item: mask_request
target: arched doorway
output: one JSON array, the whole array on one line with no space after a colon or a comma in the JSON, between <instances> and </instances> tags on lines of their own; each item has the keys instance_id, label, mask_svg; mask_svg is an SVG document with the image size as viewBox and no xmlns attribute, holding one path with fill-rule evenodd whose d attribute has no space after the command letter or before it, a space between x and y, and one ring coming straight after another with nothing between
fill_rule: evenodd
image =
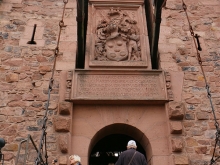
<instances>
[{"instance_id":1,"label":"arched doorway","mask_svg":"<svg viewBox=\"0 0 220 165\"><path fill-rule=\"evenodd\" d=\"M89 165L107 165L114 164L117 160L121 152L124 152L122 151L126 150L127 142L130 140L135 139L131 137L126 135L120 134L111 134L113 135L109 135L103 138L99 141L96 144L92 150L92 151L89 158ZM146 155L145 151L141 145L138 141L136 141L137 145L137 150L145 155Z\"/></svg>"},{"instance_id":2,"label":"arched doorway","mask_svg":"<svg viewBox=\"0 0 220 165\"><path fill-rule=\"evenodd\" d=\"M122 152L127 149L126 147L129 140L135 140L137 144L137 150L142 153L147 157L152 157L148 154L151 154L151 147L147 138L142 132L135 127L134 127L130 125L120 123L109 125L103 128L99 131L96 134L92 139L90 145L88 154L89 156L88 164L91 165L113 165L117 160L121 152Z\"/></svg>"}]
</instances>

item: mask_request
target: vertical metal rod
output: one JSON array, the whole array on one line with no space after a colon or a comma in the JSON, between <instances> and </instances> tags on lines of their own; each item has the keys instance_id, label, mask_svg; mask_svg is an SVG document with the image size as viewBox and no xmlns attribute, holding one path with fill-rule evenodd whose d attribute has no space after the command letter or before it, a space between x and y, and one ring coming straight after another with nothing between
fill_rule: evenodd
<instances>
[{"instance_id":1,"label":"vertical metal rod","mask_svg":"<svg viewBox=\"0 0 220 165\"><path fill-rule=\"evenodd\" d=\"M195 37L197 41L198 50L201 51L202 51L202 49L200 45L199 38L200 36L196 34L195 33Z\"/></svg>"},{"instance_id":2,"label":"vertical metal rod","mask_svg":"<svg viewBox=\"0 0 220 165\"><path fill-rule=\"evenodd\" d=\"M31 41L28 41L27 44L36 44L36 41L35 43L34 38L36 30L37 24L34 24L34 27L32 35Z\"/></svg>"}]
</instances>

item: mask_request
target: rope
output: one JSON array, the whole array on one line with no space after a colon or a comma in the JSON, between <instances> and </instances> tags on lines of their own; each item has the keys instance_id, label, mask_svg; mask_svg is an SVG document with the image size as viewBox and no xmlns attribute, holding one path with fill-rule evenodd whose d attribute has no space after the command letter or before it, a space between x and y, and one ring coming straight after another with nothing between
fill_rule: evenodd
<instances>
[{"instance_id":1,"label":"rope","mask_svg":"<svg viewBox=\"0 0 220 165\"><path fill-rule=\"evenodd\" d=\"M196 49L197 59L201 69L203 77L204 77L206 90L207 92L207 96L209 100L212 111L214 118L215 124L214 124L216 128L216 134L215 145L212 157L210 161L210 165L214 164L220 157L220 156L216 158L215 157L215 153L218 142L219 144L220 138L219 140L220 135L220 131L219 124L216 117L215 110L213 104L210 90L210 86L208 84L206 76L203 68L202 63L201 57L199 52L198 50L200 49ZM184 0L182 0L182 5L186 15L189 26L189 28L192 38L193 36L193 40L195 47L197 47L196 40L196 39L198 36L199 35L195 34L191 25L187 11L187 7L185 3L184 4ZM198 44L199 46L199 41Z\"/></svg>"},{"instance_id":2,"label":"rope","mask_svg":"<svg viewBox=\"0 0 220 165\"><path fill-rule=\"evenodd\" d=\"M50 100L50 95L53 88L54 76L56 65L56 61L57 57L59 54L59 48L61 32L63 27L65 27L63 19L64 19L64 15L66 7L66 5L68 2L68 0L63 0L64 5L63 9L62 18L60 22L59 23L59 30L57 43L56 47L54 51L54 61L52 70L52 74L50 80L49 79L48 93L48 97L46 105L46 110L44 115L43 120L42 132L40 141L39 146L38 153L37 157L35 161L35 165L48 165L48 158L46 141L46 137L47 133L46 131L47 127L46 126L48 118L47 115L48 115ZM42 159L42 154L46 155L45 156L45 163ZM45 153L44 151L45 148Z\"/></svg>"}]
</instances>

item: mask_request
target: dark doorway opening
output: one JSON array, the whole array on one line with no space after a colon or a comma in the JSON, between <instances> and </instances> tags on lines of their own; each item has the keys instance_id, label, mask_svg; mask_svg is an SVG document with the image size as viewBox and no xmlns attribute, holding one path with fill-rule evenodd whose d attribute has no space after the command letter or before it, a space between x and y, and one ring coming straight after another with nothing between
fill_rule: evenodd
<instances>
[{"instance_id":1,"label":"dark doorway opening","mask_svg":"<svg viewBox=\"0 0 220 165\"><path fill-rule=\"evenodd\" d=\"M96 144L92 150L90 154L89 161L89 165L114 165L120 155L120 153L127 149L126 147L129 140L135 140L137 145L137 150L146 156L145 150L143 148L138 141L137 141L133 138L129 136L121 134L113 134L103 138L99 141Z\"/></svg>"}]
</instances>

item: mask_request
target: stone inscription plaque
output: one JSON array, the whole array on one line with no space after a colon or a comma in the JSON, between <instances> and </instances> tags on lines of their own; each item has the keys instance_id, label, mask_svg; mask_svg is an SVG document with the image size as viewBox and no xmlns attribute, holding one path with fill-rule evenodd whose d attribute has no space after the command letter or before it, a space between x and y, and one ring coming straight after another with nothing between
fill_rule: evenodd
<instances>
[{"instance_id":1,"label":"stone inscription plaque","mask_svg":"<svg viewBox=\"0 0 220 165\"><path fill-rule=\"evenodd\" d=\"M76 87L75 96L76 98L101 99L107 99L114 100L118 99L127 100L133 99L134 100L152 100L150 99L156 100L165 99L165 92L162 84L161 76L157 75L141 75L133 74L129 75L125 74L126 75L120 74L77 74L75 82Z\"/></svg>"}]
</instances>

